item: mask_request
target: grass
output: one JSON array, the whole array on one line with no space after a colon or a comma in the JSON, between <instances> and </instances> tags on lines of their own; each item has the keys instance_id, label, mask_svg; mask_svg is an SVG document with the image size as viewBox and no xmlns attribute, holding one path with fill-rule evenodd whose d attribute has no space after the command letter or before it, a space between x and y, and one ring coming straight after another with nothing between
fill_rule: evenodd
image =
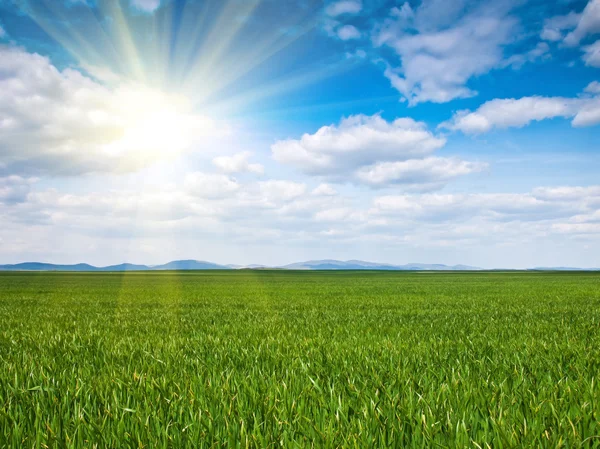
<instances>
[{"instance_id":1,"label":"grass","mask_svg":"<svg viewBox=\"0 0 600 449\"><path fill-rule=\"evenodd\" d=\"M600 447L600 273L444 273L243 271L239 272L179 272L110 274L0 273L0 448L56 448L308 447L323 448L346 447L482 447Z\"/></svg>"}]
</instances>

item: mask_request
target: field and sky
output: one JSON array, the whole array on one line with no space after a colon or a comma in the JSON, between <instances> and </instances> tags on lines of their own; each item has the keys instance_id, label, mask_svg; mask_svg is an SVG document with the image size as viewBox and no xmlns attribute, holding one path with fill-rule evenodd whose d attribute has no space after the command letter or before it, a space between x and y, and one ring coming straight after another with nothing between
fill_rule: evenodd
<instances>
[{"instance_id":1,"label":"field and sky","mask_svg":"<svg viewBox=\"0 0 600 449\"><path fill-rule=\"evenodd\" d=\"M357 447L495 447L600 447L600 275L592 273L448 273L241 271L227 272L177 272L112 274L0 273L0 448L162 447Z\"/></svg>"},{"instance_id":2,"label":"field and sky","mask_svg":"<svg viewBox=\"0 0 600 449\"><path fill-rule=\"evenodd\" d=\"M600 0L0 0L0 448L327 448L414 447L425 448L600 447ZM570 267L571 272L527 269Z\"/></svg>"}]
</instances>

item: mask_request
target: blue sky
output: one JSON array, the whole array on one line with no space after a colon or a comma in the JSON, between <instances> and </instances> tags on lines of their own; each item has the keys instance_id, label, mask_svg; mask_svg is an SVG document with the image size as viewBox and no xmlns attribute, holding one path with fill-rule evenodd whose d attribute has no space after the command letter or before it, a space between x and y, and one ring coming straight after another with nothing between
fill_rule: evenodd
<instances>
[{"instance_id":1,"label":"blue sky","mask_svg":"<svg viewBox=\"0 0 600 449\"><path fill-rule=\"evenodd\" d=\"M477 0L363 1L187 0L0 0L0 263L37 260L61 263L160 263L180 257L220 262L280 264L315 258L362 259L395 263L460 263L485 267L600 266L600 1Z\"/></svg>"}]
</instances>

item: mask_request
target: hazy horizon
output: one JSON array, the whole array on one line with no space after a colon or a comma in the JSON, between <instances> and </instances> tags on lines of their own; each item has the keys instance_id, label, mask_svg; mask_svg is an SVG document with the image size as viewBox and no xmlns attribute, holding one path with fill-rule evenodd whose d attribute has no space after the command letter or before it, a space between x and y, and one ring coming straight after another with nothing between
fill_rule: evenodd
<instances>
[{"instance_id":1,"label":"hazy horizon","mask_svg":"<svg viewBox=\"0 0 600 449\"><path fill-rule=\"evenodd\" d=\"M216 262L211 260L197 259L184 259L170 260L157 263L149 263L142 261L132 262L128 261L106 264L96 264L85 261L62 263L40 260L33 260L7 264L0 263L0 272L4 267L34 264L57 266L89 265L97 269L127 265L138 266L144 266L148 268L153 268L180 262L191 262L204 263L231 269L256 267L267 268L287 268L293 266L305 266L335 262L351 265L368 264L363 266L373 265L376 270L388 266L397 268L415 266L421 266L427 271L427 267L442 266L449 268L463 267L467 269L482 270L522 270L543 269L590 270L595 271L600 269L598 266L543 265L518 267L498 266L476 266L465 264L447 264L436 262L423 262L415 261L403 263L385 262L370 260L351 259L345 260L328 258L324 259L298 260L275 264L223 262ZM184 270L193 269L210 269L208 268L183 268ZM310 269L334 269L332 268L318 268L307 268ZM341 270L348 269L340 266Z\"/></svg>"}]
</instances>

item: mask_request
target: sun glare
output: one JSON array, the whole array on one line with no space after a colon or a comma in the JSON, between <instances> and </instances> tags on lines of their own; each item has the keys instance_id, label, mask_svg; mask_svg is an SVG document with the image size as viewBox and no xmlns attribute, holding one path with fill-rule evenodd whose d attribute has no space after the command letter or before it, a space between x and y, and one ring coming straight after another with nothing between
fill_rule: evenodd
<instances>
[{"instance_id":1,"label":"sun glare","mask_svg":"<svg viewBox=\"0 0 600 449\"><path fill-rule=\"evenodd\" d=\"M204 115L193 113L191 103L188 99L179 95L169 94L146 87L134 87L118 88L109 108L113 116L118 122L119 133L117 137L104 145L103 150L106 154L120 158L151 160L173 157L191 149L200 146L212 137L222 132L214 120Z\"/></svg>"}]
</instances>

